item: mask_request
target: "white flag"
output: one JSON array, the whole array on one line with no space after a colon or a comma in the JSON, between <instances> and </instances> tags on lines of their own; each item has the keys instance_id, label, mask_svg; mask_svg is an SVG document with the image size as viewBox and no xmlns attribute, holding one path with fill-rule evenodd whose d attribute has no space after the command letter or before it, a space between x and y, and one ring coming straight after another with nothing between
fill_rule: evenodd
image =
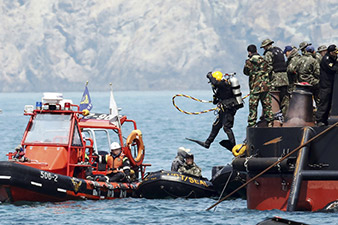
<instances>
[{"instance_id":1,"label":"white flag","mask_svg":"<svg viewBox=\"0 0 338 225\"><path fill-rule=\"evenodd\" d=\"M118 119L118 110L114 97L113 92L112 85L110 82L110 89L111 87L110 96L110 116L111 114L114 119L115 115Z\"/></svg>"}]
</instances>

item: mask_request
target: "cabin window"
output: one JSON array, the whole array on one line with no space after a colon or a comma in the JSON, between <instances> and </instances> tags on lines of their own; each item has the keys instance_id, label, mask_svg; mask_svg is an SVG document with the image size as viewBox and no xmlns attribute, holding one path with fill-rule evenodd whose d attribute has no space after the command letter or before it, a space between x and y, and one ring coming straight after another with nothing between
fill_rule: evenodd
<instances>
[{"instance_id":1,"label":"cabin window","mask_svg":"<svg viewBox=\"0 0 338 225\"><path fill-rule=\"evenodd\" d=\"M110 144L114 141L120 143L118 135L116 131L114 130L104 129L100 129L84 128L82 132L82 134L84 134L88 139L88 137L92 139L94 143L93 144L94 152L102 155L109 154L110 150Z\"/></svg>"},{"instance_id":2,"label":"cabin window","mask_svg":"<svg viewBox=\"0 0 338 225\"><path fill-rule=\"evenodd\" d=\"M64 144L68 144L70 130L71 120L71 115L49 114L37 114L33 120L25 141L25 143L47 143Z\"/></svg>"},{"instance_id":3,"label":"cabin window","mask_svg":"<svg viewBox=\"0 0 338 225\"><path fill-rule=\"evenodd\" d=\"M107 130L95 130L95 136L96 146L93 147L97 148L95 150L100 153L100 152L104 153L103 152L109 153L110 151L110 141L109 134Z\"/></svg>"},{"instance_id":4,"label":"cabin window","mask_svg":"<svg viewBox=\"0 0 338 225\"><path fill-rule=\"evenodd\" d=\"M76 120L75 122L73 135L72 146L82 146L82 143L79 131Z\"/></svg>"}]
</instances>

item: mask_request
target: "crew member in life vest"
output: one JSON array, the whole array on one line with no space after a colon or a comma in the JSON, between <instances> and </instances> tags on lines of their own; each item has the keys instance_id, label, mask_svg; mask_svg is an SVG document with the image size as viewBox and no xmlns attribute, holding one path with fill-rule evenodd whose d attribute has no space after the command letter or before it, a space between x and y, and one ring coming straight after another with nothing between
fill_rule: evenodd
<instances>
[{"instance_id":1,"label":"crew member in life vest","mask_svg":"<svg viewBox=\"0 0 338 225\"><path fill-rule=\"evenodd\" d=\"M109 181L112 182L130 182L130 162L128 158L122 153L122 150L120 144L116 142L113 142L110 147L111 151L110 155L107 155L106 158L108 170L107 176L109 177Z\"/></svg>"}]
</instances>

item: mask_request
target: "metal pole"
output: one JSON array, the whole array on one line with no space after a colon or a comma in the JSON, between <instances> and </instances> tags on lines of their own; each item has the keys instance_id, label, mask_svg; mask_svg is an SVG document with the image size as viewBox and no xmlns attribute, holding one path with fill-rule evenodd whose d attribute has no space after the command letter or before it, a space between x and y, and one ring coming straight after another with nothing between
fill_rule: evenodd
<instances>
[{"instance_id":1,"label":"metal pole","mask_svg":"<svg viewBox=\"0 0 338 225\"><path fill-rule=\"evenodd\" d=\"M287 206L287 211L295 211L298 203L299 195L301 188L301 184L303 179L302 172L308 160L309 145L305 145L304 147L300 149L297 159L294 172L292 185L290 191ZM305 126L303 134L302 143L303 144L309 140L311 138L312 128L306 127Z\"/></svg>"}]
</instances>

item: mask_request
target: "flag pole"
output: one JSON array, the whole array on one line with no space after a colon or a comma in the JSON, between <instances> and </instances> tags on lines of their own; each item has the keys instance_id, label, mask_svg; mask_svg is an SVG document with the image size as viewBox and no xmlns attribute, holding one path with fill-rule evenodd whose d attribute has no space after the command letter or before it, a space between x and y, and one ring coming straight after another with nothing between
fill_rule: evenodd
<instances>
[{"instance_id":1,"label":"flag pole","mask_svg":"<svg viewBox=\"0 0 338 225\"><path fill-rule=\"evenodd\" d=\"M85 87L86 86L87 87L89 82L87 79Z\"/></svg>"}]
</instances>

